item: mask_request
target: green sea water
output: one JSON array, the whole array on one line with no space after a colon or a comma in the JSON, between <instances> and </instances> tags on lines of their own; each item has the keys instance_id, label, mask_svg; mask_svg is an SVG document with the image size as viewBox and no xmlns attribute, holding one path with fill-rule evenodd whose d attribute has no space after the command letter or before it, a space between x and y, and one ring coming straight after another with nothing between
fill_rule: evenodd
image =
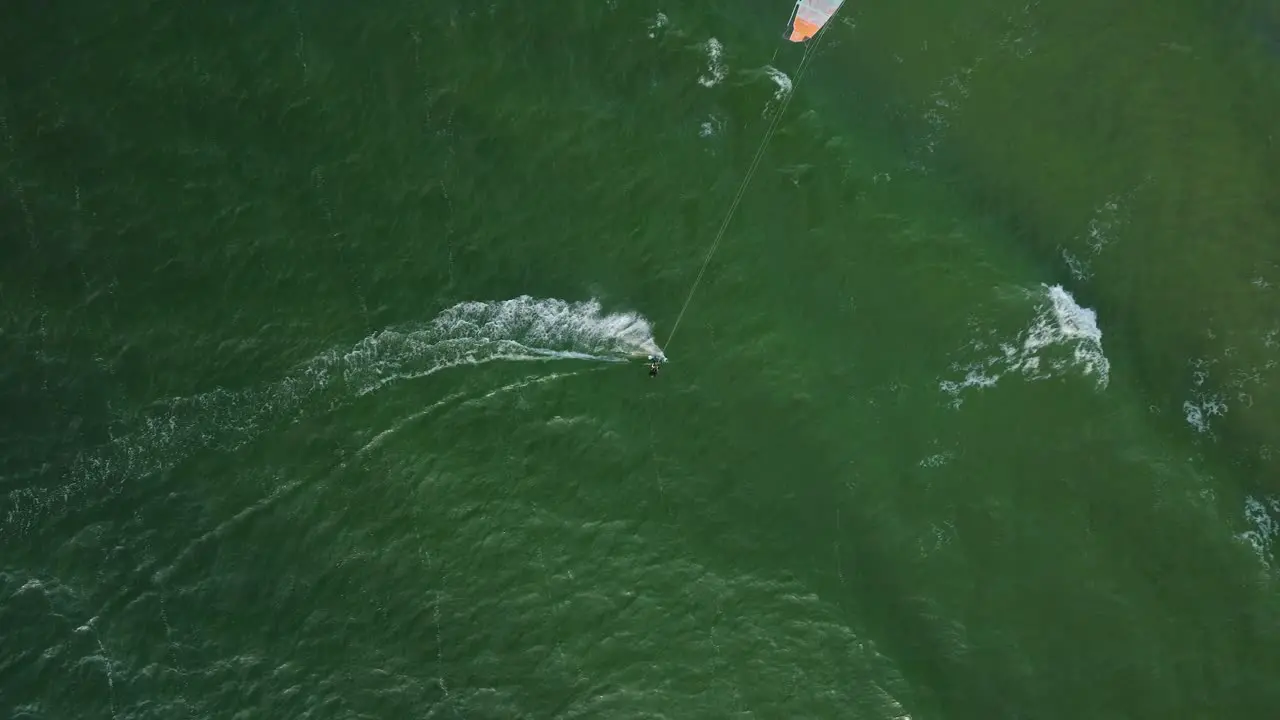
<instances>
[{"instance_id":1,"label":"green sea water","mask_svg":"<svg viewBox=\"0 0 1280 720\"><path fill-rule=\"evenodd\" d=\"M1280 705L1280 609L1273 543L1280 517L1280 148L1280 7L1273 2L989 0L847 3L818 44L786 43L786 2L321 3L15 2L0 7L0 712L6 718L822 718L942 720L1274 717ZM772 119L786 109L721 242L696 280ZM656 379L635 358L657 350L670 359Z\"/></svg>"}]
</instances>

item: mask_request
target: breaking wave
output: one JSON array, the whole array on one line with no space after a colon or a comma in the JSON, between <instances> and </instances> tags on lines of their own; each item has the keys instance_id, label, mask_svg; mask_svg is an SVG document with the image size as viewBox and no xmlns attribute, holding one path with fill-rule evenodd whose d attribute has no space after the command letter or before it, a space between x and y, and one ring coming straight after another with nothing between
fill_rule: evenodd
<instances>
[{"instance_id":1,"label":"breaking wave","mask_svg":"<svg viewBox=\"0 0 1280 720\"><path fill-rule=\"evenodd\" d=\"M1096 314L1093 310L1079 306L1070 293L1058 285L1041 287L1043 292L1031 323L1012 340L990 342L979 340L972 342L968 349L987 355L983 358L965 363L953 363L950 369L960 379L945 379L940 382L940 389L953 398L952 406L960 407L961 396L966 389L993 387L1004 376L1015 374L1032 381L1061 376L1073 372L1094 378L1098 387L1103 388L1108 384L1110 366L1102 348L1102 331L1098 328Z\"/></svg>"}]
</instances>

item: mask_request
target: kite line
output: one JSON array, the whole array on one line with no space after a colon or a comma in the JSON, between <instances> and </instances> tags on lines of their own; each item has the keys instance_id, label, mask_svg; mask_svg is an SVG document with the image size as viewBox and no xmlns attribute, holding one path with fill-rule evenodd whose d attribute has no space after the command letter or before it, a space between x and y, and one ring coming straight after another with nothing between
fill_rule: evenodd
<instances>
[{"instance_id":1,"label":"kite line","mask_svg":"<svg viewBox=\"0 0 1280 720\"><path fill-rule=\"evenodd\" d=\"M825 33L831 24L828 20L818 31L811 44L806 48L798 67L796 77L783 103L775 114L763 138L710 247L663 347L668 348L713 257L720 244L733 217L757 169L766 149L795 93L805 72L810 64Z\"/></svg>"}]
</instances>

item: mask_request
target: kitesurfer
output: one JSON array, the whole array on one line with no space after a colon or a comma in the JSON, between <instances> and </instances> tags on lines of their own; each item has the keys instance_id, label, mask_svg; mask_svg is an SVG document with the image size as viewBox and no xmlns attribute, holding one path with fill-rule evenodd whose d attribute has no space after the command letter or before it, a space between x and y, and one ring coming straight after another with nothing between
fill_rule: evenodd
<instances>
[{"instance_id":1,"label":"kitesurfer","mask_svg":"<svg viewBox=\"0 0 1280 720\"><path fill-rule=\"evenodd\" d=\"M648 358L649 377L657 377L659 370L661 361L657 357L650 355Z\"/></svg>"}]
</instances>

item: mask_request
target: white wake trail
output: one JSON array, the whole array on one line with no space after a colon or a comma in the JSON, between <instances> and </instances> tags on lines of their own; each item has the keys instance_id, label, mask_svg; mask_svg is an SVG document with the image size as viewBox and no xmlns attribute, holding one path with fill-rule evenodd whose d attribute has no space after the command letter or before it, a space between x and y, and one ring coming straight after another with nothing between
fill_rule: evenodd
<instances>
[{"instance_id":1,"label":"white wake trail","mask_svg":"<svg viewBox=\"0 0 1280 720\"><path fill-rule=\"evenodd\" d=\"M208 448L231 452L258 438L269 427L330 411L394 382L424 377L454 367L503 361L520 362L568 359L598 362L625 362L628 357L663 354L654 339L650 323L638 313L605 313L598 301L573 302L524 296L502 301L464 302L449 308L425 325L385 329L346 347L325 351L274 383L237 390L221 388L192 396L167 399L119 419L124 431L105 445L76 458L59 483L25 486L8 492L0 509L4 532L26 532L56 505L68 504L91 488L105 488L114 495L128 482L170 469L196 451ZM39 473L30 479L39 483Z\"/></svg>"}]
</instances>

